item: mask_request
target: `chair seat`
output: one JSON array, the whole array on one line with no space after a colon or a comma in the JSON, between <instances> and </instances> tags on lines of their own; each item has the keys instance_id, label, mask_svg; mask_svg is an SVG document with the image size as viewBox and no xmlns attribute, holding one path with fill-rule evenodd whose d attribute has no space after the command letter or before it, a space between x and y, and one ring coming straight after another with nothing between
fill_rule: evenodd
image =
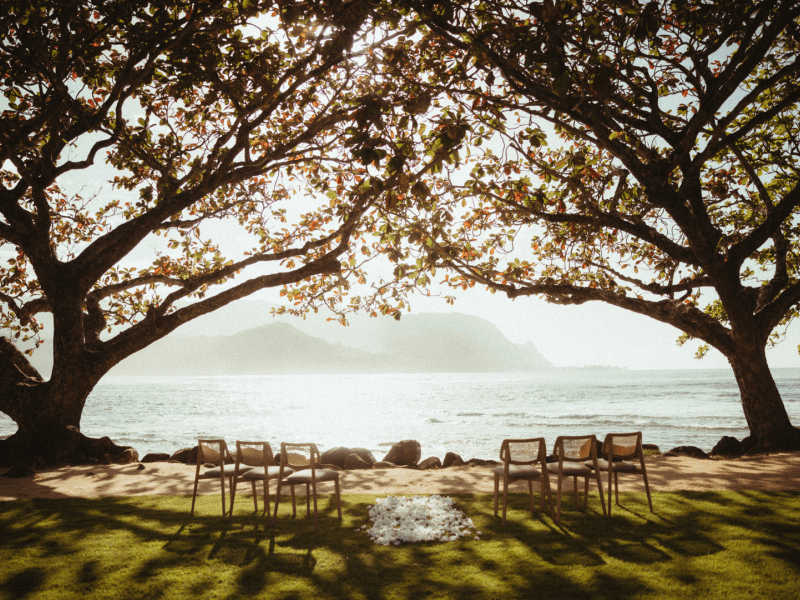
<instances>
[{"instance_id":1,"label":"chair seat","mask_svg":"<svg viewBox=\"0 0 800 600\"><path fill-rule=\"evenodd\" d=\"M205 469L201 471L197 474L197 479L219 479L222 474L222 467L215 467L212 469ZM225 477L233 477L233 466L229 466L225 471Z\"/></svg>"},{"instance_id":2,"label":"chair seat","mask_svg":"<svg viewBox=\"0 0 800 600\"><path fill-rule=\"evenodd\" d=\"M302 484L310 484L312 481L312 471L309 469L305 469L291 474L284 479L291 485ZM316 483L338 480L340 474L336 471L325 469L315 469Z\"/></svg>"},{"instance_id":3,"label":"chair seat","mask_svg":"<svg viewBox=\"0 0 800 600\"><path fill-rule=\"evenodd\" d=\"M640 470L640 467L632 463L623 461L613 461L611 469L616 472L636 472ZM608 471L609 465L608 461L605 459L598 459L598 469L602 471ZM585 463L587 467L592 468L591 462Z\"/></svg>"},{"instance_id":4,"label":"chair seat","mask_svg":"<svg viewBox=\"0 0 800 600\"><path fill-rule=\"evenodd\" d=\"M592 473L592 469L588 468L585 464L573 462L564 462L562 466L561 474L568 476L583 476ZM553 463L548 463L547 468L550 473L558 474L559 470L559 464L555 462Z\"/></svg>"},{"instance_id":5,"label":"chair seat","mask_svg":"<svg viewBox=\"0 0 800 600\"><path fill-rule=\"evenodd\" d=\"M249 467L244 467L240 466L240 473L243 468L248 470L244 474L243 473L239 479L251 481L262 481L265 476L265 467L259 467L255 468ZM280 475L280 467L276 466L266 467L267 471L267 479L277 479ZM287 471L291 472L291 469L284 469L285 473Z\"/></svg>"},{"instance_id":6,"label":"chair seat","mask_svg":"<svg viewBox=\"0 0 800 600\"><path fill-rule=\"evenodd\" d=\"M205 469L198 474L198 479L219 479L221 476L222 467L215 467L213 468ZM233 465L230 465L225 467L225 477L233 477L235 469ZM247 469L249 471L253 467L240 467L240 475L243 469Z\"/></svg>"},{"instance_id":7,"label":"chair seat","mask_svg":"<svg viewBox=\"0 0 800 600\"><path fill-rule=\"evenodd\" d=\"M516 480L528 480L539 479L542 475L541 466L537 465L509 465L509 479ZM493 469L496 476L503 477L504 475L504 466L500 466Z\"/></svg>"}]
</instances>

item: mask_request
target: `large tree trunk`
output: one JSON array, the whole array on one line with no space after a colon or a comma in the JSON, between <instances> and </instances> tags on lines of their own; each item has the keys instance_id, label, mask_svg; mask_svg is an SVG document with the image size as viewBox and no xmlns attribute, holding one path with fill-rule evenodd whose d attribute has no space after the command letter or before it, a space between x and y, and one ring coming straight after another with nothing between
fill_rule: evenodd
<instances>
[{"instance_id":1,"label":"large tree trunk","mask_svg":"<svg viewBox=\"0 0 800 600\"><path fill-rule=\"evenodd\" d=\"M94 386L84 372L83 377L75 377L59 386L52 380L48 382L18 382L13 386L4 385L4 403L9 414L18 426L18 431L6 440L0 440L0 467L24 467L28 473L31 467L47 464L67 463L78 464L92 461L117 459L127 448L115 445L109 438L91 439L80 433L80 421L86 399Z\"/></svg>"},{"instance_id":2,"label":"large tree trunk","mask_svg":"<svg viewBox=\"0 0 800 600\"><path fill-rule=\"evenodd\" d=\"M800 431L791 424L780 394L767 362L765 348L761 345L754 344L744 347L740 346L735 354L728 357L731 364L739 387L743 409L755 445L752 452L764 452L784 450L800 450Z\"/></svg>"}]
</instances>

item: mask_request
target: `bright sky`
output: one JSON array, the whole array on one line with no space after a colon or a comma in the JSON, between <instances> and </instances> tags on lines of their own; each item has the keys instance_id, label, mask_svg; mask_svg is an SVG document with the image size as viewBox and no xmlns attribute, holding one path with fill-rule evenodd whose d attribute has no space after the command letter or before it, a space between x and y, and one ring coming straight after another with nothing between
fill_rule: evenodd
<instances>
[{"instance_id":1,"label":"bright sky","mask_svg":"<svg viewBox=\"0 0 800 600\"><path fill-rule=\"evenodd\" d=\"M700 344L697 340L680 347L675 343L681 332L673 327L621 309L599 303L590 303L579 306L561 306L549 304L541 299L533 297L510 300L502 294L492 294L477 287L457 293L455 305L450 306L441 298L411 297L411 309L413 313L432 312L456 312L477 316L494 323L509 340L515 343L532 342L540 352L557 367L597 365L605 365L638 369L665 369L730 368L727 360L718 352L712 349L705 358L699 361L694 359L695 351ZM800 341L800 328L794 323L786 340L767 352L771 368L800 368L800 357L796 349ZM257 297L277 304L280 300L276 293L262 292Z\"/></svg>"}]
</instances>

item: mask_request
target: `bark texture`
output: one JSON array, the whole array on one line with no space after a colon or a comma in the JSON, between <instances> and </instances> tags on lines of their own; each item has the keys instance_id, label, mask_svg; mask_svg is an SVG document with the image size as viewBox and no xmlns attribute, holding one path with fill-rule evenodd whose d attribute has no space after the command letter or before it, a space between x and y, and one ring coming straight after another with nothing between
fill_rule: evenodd
<instances>
[{"instance_id":1,"label":"bark texture","mask_svg":"<svg viewBox=\"0 0 800 600\"><path fill-rule=\"evenodd\" d=\"M779 391L767 363L764 347L756 347L740 350L729 358L739 387L743 409L755 446L749 453L760 453L774 451L800 450L800 431L791 424Z\"/></svg>"}]
</instances>

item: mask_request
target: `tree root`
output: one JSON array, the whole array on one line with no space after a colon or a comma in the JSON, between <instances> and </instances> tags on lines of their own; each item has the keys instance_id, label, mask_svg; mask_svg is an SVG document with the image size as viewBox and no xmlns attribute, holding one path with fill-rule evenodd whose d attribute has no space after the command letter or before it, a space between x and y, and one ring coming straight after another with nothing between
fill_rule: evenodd
<instances>
[{"instance_id":1,"label":"tree root","mask_svg":"<svg viewBox=\"0 0 800 600\"><path fill-rule=\"evenodd\" d=\"M126 463L138 461L138 453L132 447L116 445L109 437L91 438L82 434L78 428L70 426L56 431L49 431L46 436L39 432L35 435L25 434L19 431L8 438L0 441L0 467L11 467L21 472L48 466L68 464L75 465L81 464L122 462Z\"/></svg>"}]
</instances>

